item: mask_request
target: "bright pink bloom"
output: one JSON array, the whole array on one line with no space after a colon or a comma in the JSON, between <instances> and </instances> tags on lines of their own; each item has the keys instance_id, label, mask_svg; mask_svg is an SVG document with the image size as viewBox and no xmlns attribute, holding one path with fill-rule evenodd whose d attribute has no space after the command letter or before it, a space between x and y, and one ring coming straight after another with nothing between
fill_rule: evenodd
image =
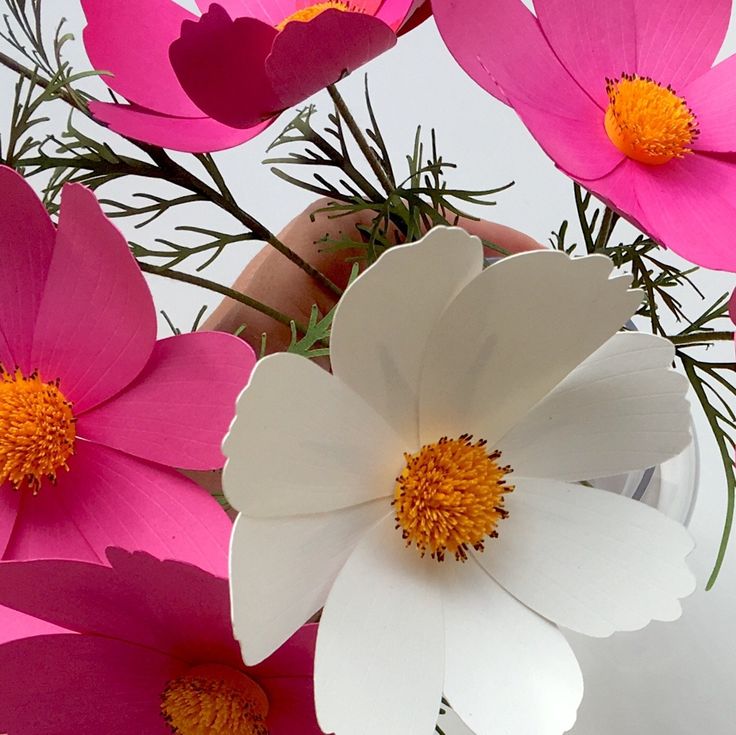
<instances>
[{"instance_id":1,"label":"bright pink bloom","mask_svg":"<svg viewBox=\"0 0 736 735\"><path fill-rule=\"evenodd\" d=\"M732 0L535 0L536 17L518 0L433 0L433 11L442 36L458 62L479 85L514 108L537 141L561 169L666 246L694 263L713 268L736 271L734 225L736 214L736 55L712 67L728 27Z\"/></svg>"},{"instance_id":2,"label":"bright pink bloom","mask_svg":"<svg viewBox=\"0 0 736 735\"><path fill-rule=\"evenodd\" d=\"M233 147L257 135L275 120L277 115L391 48L401 27L419 3L414 0L251 0L197 0L203 14L200 19L171 0L81 0L88 22L83 36L91 64L114 75L103 78L110 87L132 103L128 106L95 102L90 106L95 116L121 134L167 148L193 152L212 151Z\"/></svg>"},{"instance_id":3,"label":"bright pink bloom","mask_svg":"<svg viewBox=\"0 0 736 735\"><path fill-rule=\"evenodd\" d=\"M65 558L99 561L108 545L121 545L205 565L215 552L227 547L230 523L215 499L171 468L214 469L225 463L219 445L234 413L234 403L256 361L252 350L238 338L222 333L194 333L156 341L156 316L150 292L123 236L102 213L93 193L79 185L68 185L63 190L58 229L54 226L40 201L25 181L13 170L0 166L0 258L4 268L0 284L0 559Z\"/></svg>"},{"instance_id":4,"label":"bright pink bloom","mask_svg":"<svg viewBox=\"0 0 736 735\"><path fill-rule=\"evenodd\" d=\"M0 732L16 735L132 735L172 735L164 714L172 718L180 735L206 731L214 735L262 735L264 724L269 735L319 735L313 703L313 662L317 625L304 626L269 658L255 667L245 667L231 628L228 581L189 564L156 559L144 553L109 549L109 567L82 562L50 560L0 563L0 603L71 631L41 635L32 627L24 638L0 645ZM203 718L209 704L222 719L208 727L194 729L192 716L183 714L187 703ZM232 709L218 711L218 697ZM246 714L236 722L233 715Z\"/></svg>"}]
</instances>

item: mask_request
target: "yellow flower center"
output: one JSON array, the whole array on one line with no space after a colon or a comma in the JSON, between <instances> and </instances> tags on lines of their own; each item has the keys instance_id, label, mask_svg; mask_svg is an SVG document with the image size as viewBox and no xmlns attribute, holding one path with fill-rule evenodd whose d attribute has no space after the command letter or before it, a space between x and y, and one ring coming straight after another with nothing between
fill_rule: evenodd
<instances>
[{"instance_id":1,"label":"yellow flower center","mask_svg":"<svg viewBox=\"0 0 736 735\"><path fill-rule=\"evenodd\" d=\"M59 389L58 382L43 382L36 372L25 378L19 369L12 374L0 371L0 483L10 482L17 490L26 485L36 494L45 478L54 483L59 469L68 470L67 460L73 454L76 432L72 406Z\"/></svg>"},{"instance_id":2,"label":"yellow flower center","mask_svg":"<svg viewBox=\"0 0 736 735\"><path fill-rule=\"evenodd\" d=\"M310 21L328 9L336 9L344 12L349 11L356 12L356 9L352 7L350 3L339 0L326 0L323 2L319 2L296 11L287 17L276 26L277 30L282 31L288 23L295 21L302 22L308 22Z\"/></svg>"},{"instance_id":3,"label":"yellow flower center","mask_svg":"<svg viewBox=\"0 0 736 735\"><path fill-rule=\"evenodd\" d=\"M619 80L607 80L607 91L609 102L605 117L605 129L612 143L628 157L645 164L661 165L675 158L681 158L692 152L690 147L699 133L696 118L684 99L678 96L669 86L665 87L650 79L632 75L623 74Z\"/></svg>"},{"instance_id":4,"label":"yellow flower center","mask_svg":"<svg viewBox=\"0 0 736 735\"><path fill-rule=\"evenodd\" d=\"M470 547L482 552L485 538L497 536L496 525L509 514L504 508L504 494L514 490L513 486L505 484L504 476L512 471L509 466L499 466L500 451L487 453L485 439L473 442L471 435L463 435L456 439L442 438L436 443L425 445L415 454L405 453L406 466L396 481L393 504L395 509L397 528L401 529L407 546L416 545L423 557L429 550L431 557L443 562L447 551L460 561L465 561Z\"/></svg>"},{"instance_id":5,"label":"yellow flower center","mask_svg":"<svg viewBox=\"0 0 736 735\"><path fill-rule=\"evenodd\" d=\"M182 676L169 682L162 696L161 712L172 731L178 735L269 735L265 720L269 707L266 695L256 682L244 674L229 667L217 664L194 666Z\"/></svg>"}]
</instances>

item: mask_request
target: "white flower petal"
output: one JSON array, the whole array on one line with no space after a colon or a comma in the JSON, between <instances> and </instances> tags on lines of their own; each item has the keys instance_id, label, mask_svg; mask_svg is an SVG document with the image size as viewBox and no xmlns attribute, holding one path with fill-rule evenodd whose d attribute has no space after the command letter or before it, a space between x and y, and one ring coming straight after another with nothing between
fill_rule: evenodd
<instances>
[{"instance_id":1,"label":"white flower petal","mask_svg":"<svg viewBox=\"0 0 736 735\"><path fill-rule=\"evenodd\" d=\"M591 479L654 466L680 453L690 443L690 408L685 396L688 380L669 367L674 357L674 346L667 340L647 333L618 333L578 367L535 407L495 446L503 451L503 462L512 465L517 476L574 480Z\"/></svg>"},{"instance_id":2,"label":"white flower petal","mask_svg":"<svg viewBox=\"0 0 736 735\"><path fill-rule=\"evenodd\" d=\"M520 479L515 491L505 497L509 517L498 526L499 538L488 542L485 551L474 553L480 565L521 602L558 625L595 637L605 637L617 631L639 630L653 620L672 621L682 614L679 600L694 591L695 579L683 561L693 548L693 541L684 527L645 504L603 490L551 480Z\"/></svg>"},{"instance_id":3,"label":"white flower petal","mask_svg":"<svg viewBox=\"0 0 736 735\"><path fill-rule=\"evenodd\" d=\"M482 247L480 241L458 228L437 227L416 244L392 248L350 286L336 311L331 336L331 360L334 373L361 395L405 437L407 448L413 450L417 440L417 397L420 371L428 337L440 314L465 285L482 271Z\"/></svg>"},{"instance_id":4,"label":"white flower petal","mask_svg":"<svg viewBox=\"0 0 736 735\"><path fill-rule=\"evenodd\" d=\"M236 417L222 447L227 459L223 479L224 492L231 505L251 516L281 516L323 512L362 503L391 494L396 476L403 465L403 443L381 417L347 386L311 361L293 354L281 353L267 357L258 363L247 386L238 400Z\"/></svg>"},{"instance_id":5,"label":"white flower petal","mask_svg":"<svg viewBox=\"0 0 736 735\"><path fill-rule=\"evenodd\" d=\"M468 432L493 444L532 407L627 321L641 301L641 292L628 290L629 278L610 278L612 262L602 254L574 259L558 251L537 251L506 257L487 269L463 290L443 314L429 338L420 388L420 442L433 442L444 435L457 436Z\"/></svg>"},{"instance_id":6,"label":"white flower petal","mask_svg":"<svg viewBox=\"0 0 736 735\"><path fill-rule=\"evenodd\" d=\"M400 533L394 529L393 517L388 517L375 526L360 542L342 569L329 595L319 627L315 664L315 698L319 724L324 731L338 735L431 735L439 712L444 672L444 648L442 606L433 560L420 558L416 550L404 548Z\"/></svg>"},{"instance_id":7,"label":"white flower petal","mask_svg":"<svg viewBox=\"0 0 736 735\"><path fill-rule=\"evenodd\" d=\"M475 733L509 733L515 735L559 735L573 726L583 693L582 675L575 656L565 638L555 626L516 600L470 559L467 563L446 562L442 565L446 647L445 695L455 711Z\"/></svg>"},{"instance_id":8,"label":"white flower petal","mask_svg":"<svg viewBox=\"0 0 736 735\"><path fill-rule=\"evenodd\" d=\"M283 518L251 518L241 515L236 519L231 540L230 559L231 604L235 637L240 641L245 661L250 665L260 662L274 651L323 606L330 588L341 567L365 532L391 510L386 500L376 500L359 506L322 514Z\"/></svg>"}]
</instances>

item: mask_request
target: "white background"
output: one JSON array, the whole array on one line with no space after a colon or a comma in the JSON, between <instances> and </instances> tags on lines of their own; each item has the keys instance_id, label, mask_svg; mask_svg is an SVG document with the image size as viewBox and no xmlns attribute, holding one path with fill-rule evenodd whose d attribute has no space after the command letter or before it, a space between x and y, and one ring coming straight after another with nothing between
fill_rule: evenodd
<instances>
[{"instance_id":1,"label":"white background","mask_svg":"<svg viewBox=\"0 0 736 735\"><path fill-rule=\"evenodd\" d=\"M585 675L586 694L574 732L578 735L730 735L736 731L736 703L733 692L736 669L736 541L715 590L707 593L702 590L716 552L725 505L725 487L716 450L704 419L696 409L696 426L702 447L699 498L690 526L699 547L690 559L699 579L699 591L685 602L683 619L673 624L652 624L645 632L616 635L605 641L570 636ZM416 125L436 128L441 153L460 167L450 180L458 186L484 188L515 180L516 186L498 197L498 205L483 215L523 230L544 243L563 218L574 219L571 183L553 168L512 112L480 90L458 68L444 48L431 21L401 40L396 48L367 66L375 108L398 165L410 150ZM268 131L258 139L216 157L240 203L276 232L313 197L278 180L260 163L274 134ZM186 331L201 304L216 305L216 295L154 277L150 282L157 302ZM230 283L259 246L236 244L204 274L212 280ZM84 21L77 0L45 0L49 26L62 15L69 19L68 28L80 39ZM171 228L182 222L179 216L161 220L153 226L134 233L131 221L117 220L130 238L150 244L157 235L177 239ZM237 232L237 225L226 216L205 208L193 209L185 222ZM703 273L699 282L710 298L733 289L736 279L731 274ZM7 131L14 76L0 69L0 133ZM342 82L340 89L357 112L361 101L362 73ZM104 191L105 196L152 190L148 183L130 181ZM88 65L80 41L70 46L70 55L79 70ZM68 111L61 105L54 109L49 130L62 130ZM712 353L715 359L732 360L733 346L725 343ZM724 50L729 53L736 48L736 29L733 24ZM114 135L96 130L122 152L128 149ZM325 93L313 99L325 113L330 105ZM685 301L697 312L698 305L688 296Z\"/></svg>"}]
</instances>

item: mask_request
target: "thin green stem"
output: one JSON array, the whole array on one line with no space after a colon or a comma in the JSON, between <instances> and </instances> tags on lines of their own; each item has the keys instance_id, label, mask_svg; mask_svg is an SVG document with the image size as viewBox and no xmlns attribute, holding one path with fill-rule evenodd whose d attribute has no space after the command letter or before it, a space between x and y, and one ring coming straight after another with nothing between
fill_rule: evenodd
<instances>
[{"instance_id":1,"label":"thin green stem","mask_svg":"<svg viewBox=\"0 0 736 735\"><path fill-rule=\"evenodd\" d=\"M340 116L345 122L353 137L387 195L391 195L394 191L394 187L387 174L371 147L367 139L363 133L336 87L333 83L326 88Z\"/></svg>"},{"instance_id":2,"label":"thin green stem","mask_svg":"<svg viewBox=\"0 0 736 735\"><path fill-rule=\"evenodd\" d=\"M668 338L673 344L678 346L708 343L718 341L733 341L736 334L732 331L710 331L691 334L669 336Z\"/></svg>"},{"instance_id":3,"label":"thin green stem","mask_svg":"<svg viewBox=\"0 0 736 735\"><path fill-rule=\"evenodd\" d=\"M593 240L586 214L586 210L590 199L590 194L583 195L583 191L581 187L578 183L574 183L574 194L576 209L580 226L584 239L587 253L590 254L595 251L595 244Z\"/></svg>"},{"instance_id":4,"label":"thin green stem","mask_svg":"<svg viewBox=\"0 0 736 735\"><path fill-rule=\"evenodd\" d=\"M606 207L601 223L599 231L594 244L595 250L598 251L603 249L607 246L617 222L620 216L608 207Z\"/></svg>"},{"instance_id":5,"label":"thin green stem","mask_svg":"<svg viewBox=\"0 0 736 735\"><path fill-rule=\"evenodd\" d=\"M164 267L138 261L138 265L143 272L186 283L223 295L247 306L289 327L293 323L298 331L303 334L307 334L307 326L292 319L283 313L236 290L198 276Z\"/></svg>"}]
</instances>

